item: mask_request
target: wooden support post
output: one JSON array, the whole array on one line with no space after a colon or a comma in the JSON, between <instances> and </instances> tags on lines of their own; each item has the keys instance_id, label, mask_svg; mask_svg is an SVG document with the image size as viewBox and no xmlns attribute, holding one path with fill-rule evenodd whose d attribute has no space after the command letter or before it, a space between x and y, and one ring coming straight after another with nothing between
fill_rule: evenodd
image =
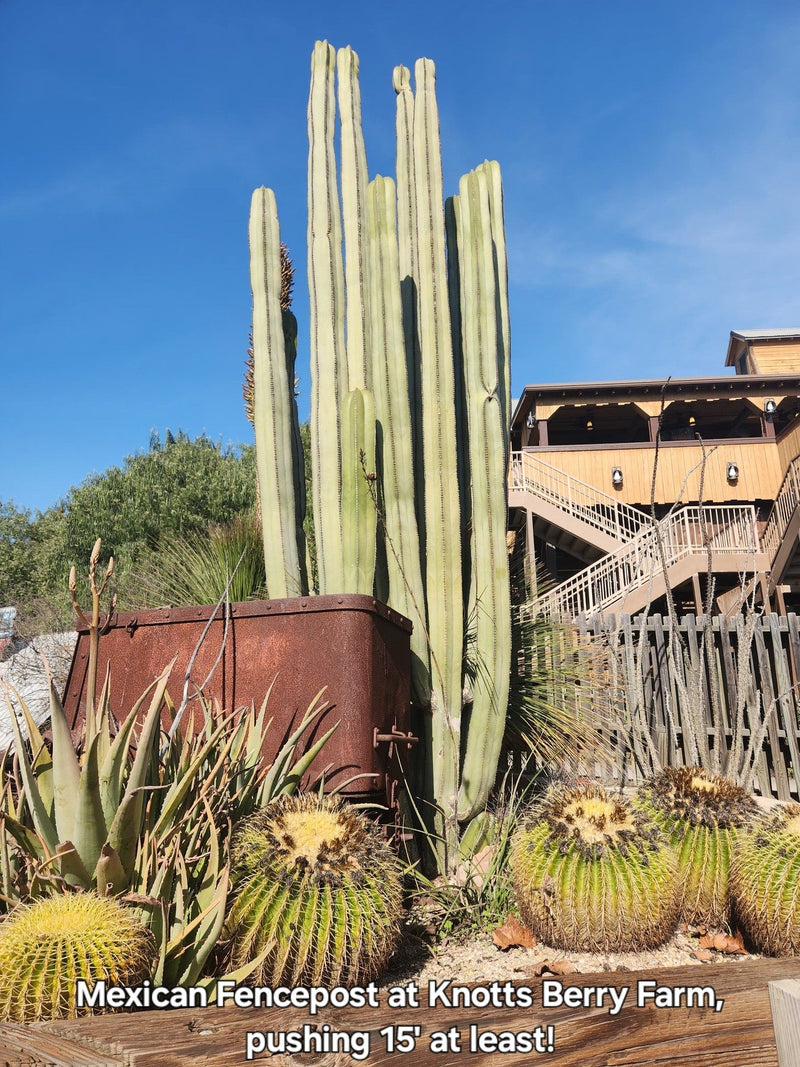
<instances>
[{"instance_id":1,"label":"wooden support post","mask_svg":"<svg viewBox=\"0 0 800 1067\"><path fill-rule=\"evenodd\" d=\"M784 979L767 982L777 1050L779 1067L800 1067L800 979Z\"/></svg>"},{"instance_id":2,"label":"wooden support post","mask_svg":"<svg viewBox=\"0 0 800 1067\"><path fill-rule=\"evenodd\" d=\"M525 511L526 520L525 535L525 554L527 577L527 584L532 596L536 596L538 592L537 572L534 545L534 518L532 510L529 506Z\"/></svg>"},{"instance_id":3,"label":"wooden support post","mask_svg":"<svg viewBox=\"0 0 800 1067\"><path fill-rule=\"evenodd\" d=\"M699 616L703 614L704 608L702 592L698 574L694 573L692 575L692 582L695 601L695 605L696 615Z\"/></svg>"}]
</instances>

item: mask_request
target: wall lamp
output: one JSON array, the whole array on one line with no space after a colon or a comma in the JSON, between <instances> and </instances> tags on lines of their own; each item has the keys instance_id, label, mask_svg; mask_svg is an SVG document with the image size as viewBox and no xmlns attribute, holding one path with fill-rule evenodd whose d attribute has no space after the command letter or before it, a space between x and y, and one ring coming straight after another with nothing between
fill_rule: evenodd
<instances>
[{"instance_id":1,"label":"wall lamp","mask_svg":"<svg viewBox=\"0 0 800 1067\"><path fill-rule=\"evenodd\" d=\"M529 429L535 428L537 420L535 413L531 410L528 414L526 421L526 424Z\"/></svg>"},{"instance_id":2,"label":"wall lamp","mask_svg":"<svg viewBox=\"0 0 800 1067\"><path fill-rule=\"evenodd\" d=\"M770 398L765 401L764 407L764 411L767 416L772 416L775 412L777 408L777 404L775 400Z\"/></svg>"},{"instance_id":3,"label":"wall lamp","mask_svg":"<svg viewBox=\"0 0 800 1067\"><path fill-rule=\"evenodd\" d=\"M739 477L739 466L734 462L728 462L726 468L726 475L728 482L735 483Z\"/></svg>"},{"instance_id":4,"label":"wall lamp","mask_svg":"<svg viewBox=\"0 0 800 1067\"><path fill-rule=\"evenodd\" d=\"M623 483L623 473L620 467L614 466L616 467L612 467L611 474L612 485L616 488L620 488Z\"/></svg>"}]
</instances>

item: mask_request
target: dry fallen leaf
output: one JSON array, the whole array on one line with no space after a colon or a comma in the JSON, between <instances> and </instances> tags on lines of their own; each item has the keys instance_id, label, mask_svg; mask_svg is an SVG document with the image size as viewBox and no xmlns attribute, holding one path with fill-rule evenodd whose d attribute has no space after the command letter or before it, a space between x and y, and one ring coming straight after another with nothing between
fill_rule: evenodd
<instances>
[{"instance_id":1,"label":"dry fallen leaf","mask_svg":"<svg viewBox=\"0 0 800 1067\"><path fill-rule=\"evenodd\" d=\"M530 976L535 977L539 977L546 973L561 975L576 973L576 967L568 960L553 960L546 958L536 961L530 972Z\"/></svg>"},{"instance_id":2,"label":"dry fallen leaf","mask_svg":"<svg viewBox=\"0 0 800 1067\"><path fill-rule=\"evenodd\" d=\"M519 921L513 914L509 914L505 922L492 932L492 942L504 952L513 947L532 948L536 942L530 929Z\"/></svg>"},{"instance_id":3,"label":"dry fallen leaf","mask_svg":"<svg viewBox=\"0 0 800 1067\"><path fill-rule=\"evenodd\" d=\"M700 948L690 953L690 956L703 963L710 962L715 958L713 952L708 949Z\"/></svg>"},{"instance_id":4,"label":"dry fallen leaf","mask_svg":"<svg viewBox=\"0 0 800 1067\"><path fill-rule=\"evenodd\" d=\"M701 949L711 949L718 952L733 954L748 954L744 945L741 934L738 930L733 936L720 932L710 935L705 935L699 938L698 943Z\"/></svg>"}]
</instances>

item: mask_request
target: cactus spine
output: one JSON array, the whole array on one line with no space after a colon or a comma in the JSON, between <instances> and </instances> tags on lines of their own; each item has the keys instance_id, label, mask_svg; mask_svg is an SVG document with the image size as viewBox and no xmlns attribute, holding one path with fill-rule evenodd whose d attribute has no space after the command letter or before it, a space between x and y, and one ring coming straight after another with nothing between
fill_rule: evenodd
<instances>
[{"instance_id":1,"label":"cactus spine","mask_svg":"<svg viewBox=\"0 0 800 1067\"><path fill-rule=\"evenodd\" d=\"M425 788L444 864L457 862L458 825L481 811L493 782L504 729L511 653L506 520L509 390L507 282L499 166L486 162L463 180L461 195L444 207L434 63L417 60L413 92L407 67L396 67L392 80L397 96L397 188L381 177L368 186L356 55L318 42L314 49L309 100L308 243L311 339L311 435L314 513L320 593L377 592L413 620L413 696L423 711L427 757ZM477 641L466 657L473 661L475 683L465 695L465 602L477 623ZM336 71L341 129L341 190L337 176L334 144Z\"/></svg>"}]
</instances>

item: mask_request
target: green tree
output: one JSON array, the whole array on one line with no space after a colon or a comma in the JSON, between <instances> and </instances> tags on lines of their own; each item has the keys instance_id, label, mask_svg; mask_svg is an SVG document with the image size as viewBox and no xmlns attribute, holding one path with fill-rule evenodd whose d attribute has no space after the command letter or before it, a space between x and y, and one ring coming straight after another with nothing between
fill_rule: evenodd
<instances>
[{"instance_id":1,"label":"green tree","mask_svg":"<svg viewBox=\"0 0 800 1067\"><path fill-rule=\"evenodd\" d=\"M21 596L30 596L32 592L33 571L32 562L32 545L35 523L29 510L17 508L12 501L0 501L0 606L14 605Z\"/></svg>"},{"instance_id":2,"label":"green tree","mask_svg":"<svg viewBox=\"0 0 800 1067\"><path fill-rule=\"evenodd\" d=\"M163 441L154 433L147 451L126 457L121 464L89 477L79 487L73 487L58 504L35 518L7 503L0 514L0 564L6 601L24 609L35 599L42 597L57 607L66 626L71 619L67 589L68 571L73 564L81 571L97 537L102 538L104 555L115 555L120 608L130 601L127 585L136 562L165 538L205 531L210 524L224 524L255 510L255 466L252 446L223 446L203 434L192 440L183 432L167 432Z\"/></svg>"}]
</instances>

